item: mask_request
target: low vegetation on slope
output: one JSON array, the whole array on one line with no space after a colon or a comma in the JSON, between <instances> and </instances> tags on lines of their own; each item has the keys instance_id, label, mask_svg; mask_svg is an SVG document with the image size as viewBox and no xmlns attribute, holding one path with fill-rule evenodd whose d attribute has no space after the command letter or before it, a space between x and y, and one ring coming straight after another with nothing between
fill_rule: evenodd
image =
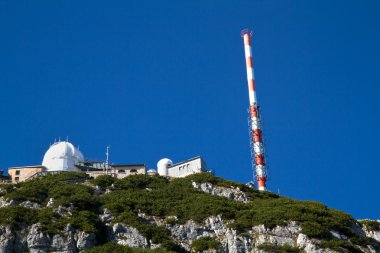
<instances>
[{"instance_id":1,"label":"low vegetation on slope","mask_svg":"<svg viewBox=\"0 0 380 253\"><path fill-rule=\"evenodd\" d=\"M361 224L365 226L367 230L372 231L380 231L380 222L371 220L362 220L358 222L362 223Z\"/></svg>"},{"instance_id":2,"label":"low vegetation on slope","mask_svg":"<svg viewBox=\"0 0 380 253\"><path fill-rule=\"evenodd\" d=\"M126 246L119 245L114 243L106 243L106 244L99 246L94 247L91 249L84 252L87 253L174 253L174 251L169 251L162 249L152 249L154 250L147 249L133 248Z\"/></svg>"},{"instance_id":3,"label":"low vegetation on slope","mask_svg":"<svg viewBox=\"0 0 380 253\"><path fill-rule=\"evenodd\" d=\"M302 251L297 248L286 245L274 245L265 243L258 246L258 249L262 250L266 252L277 253L304 253L306 252Z\"/></svg>"},{"instance_id":4,"label":"low vegetation on slope","mask_svg":"<svg viewBox=\"0 0 380 253\"><path fill-rule=\"evenodd\" d=\"M192 251L197 252L201 252L214 249L214 250L218 250L220 248L221 244L220 242L215 239L211 237L202 237L194 241L193 242L191 246Z\"/></svg>"},{"instance_id":5,"label":"low vegetation on slope","mask_svg":"<svg viewBox=\"0 0 380 253\"><path fill-rule=\"evenodd\" d=\"M300 222L303 233L313 238L335 241L329 231L334 230L349 237L356 244L365 245L371 243L368 239L356 237L351 224L356 221L349 215L327 207L320 203L309 201L298 201L267 192L260 192L245 185L215 177L207 173L197 174L182 178L171 180L158 176L136 175L127 177L123 179L116 179L109 176L101 176L95 179L90 179L83 173L68 172L55 175L49 175L16 185L1 185L3 197L21 202L26 200L46 206L50 198L54 198L54 206L50 208L44 208L39 210L27 208L17 205L0 208L0 224L9 224L16 228L20 226L40 222L44 230L49 233L59 233L68 222L73 226L88 232L97 232L97 241L103 243L105 230L98 217L103 208L108 208L115 218L114 222L121 222L137 228L139 232L154 243L161 243L166 250L179 251L183 250L171 240L169 231L164 226L151 226L137 215L141 213L166 219L168 223L183 223L191 219L201 224L207 217L221 215L224 220L232 220L230 226L242 234L247 231L253 226L263 224L271 229L277 225L284 225L290 220ZM238 187L250 197L251 201L247 203L238 202L230 199L207 194L191 186L193 181L201 183L208 182L221 187ZM67 207L73 215L61 216L52 210L59 206ZM95 186L104 191L109 188L110 193L97 195L93 193Z\"/></svg>"},{"instance_id":6,"label":"low vegetation on slope","mask_svg":"<svg viewBox=\"0 0 380 253\"><path fill-rule=\"evenodd\" d=\"M85 185L76 183L88 179L87 175L83 173L70 172L68 173L62 173L55 175L49 175L26 182L20 183L16 185L10 185L2 186L2 195L7 199L19 202L26 201L30 201L45 206L50 198L54 198L55 203L55 207L60 206L73 207L72 216L63 217L58 214L51 208L46 208L38 210L16 205L5 207L0 209L0 223L4 225L11 225L16 228L40 222L44 230L51 234L58 233L63 229L66 224L70 224L87 232L97 232L99 223L97 214L93 210L97 208L100 204L97 197L93 195L93 190L89 187Z\"/></svg>"}]
</instances>

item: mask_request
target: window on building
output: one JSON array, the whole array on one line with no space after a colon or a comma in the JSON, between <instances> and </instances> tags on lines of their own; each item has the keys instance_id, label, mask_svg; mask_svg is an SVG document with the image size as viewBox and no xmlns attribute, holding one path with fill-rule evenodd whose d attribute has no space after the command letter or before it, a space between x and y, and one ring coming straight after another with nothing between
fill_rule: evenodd
<instances>
[{"instance_id":1,"label":"window on building","mask_svg":"<svg viewBox=\"0 0 380 253\"><path fill-rule=\"evenodd\" d=\"M137 173L137 170L136 169L132 169L131 168L130 173Z\"/></svg>"},{"instance_id":2,"label":"window on building","mask_svg":"<svg viewBox=\"0 0 380 253\"><path fill-rule=\"evenodd\" d=\"M15 177L15 181L18 182L19 181L19 177Z\"/></svg>"},{"instance_id":3,"label":"window on building","mask_svg":"<svg viewBox=\"0 0 380 253\"><path fill-rule=\"evenodd\" d=\"M20 170L16 170L16 174L15 172L16 175L20 175Z\"/></svg>"}]
</instances>

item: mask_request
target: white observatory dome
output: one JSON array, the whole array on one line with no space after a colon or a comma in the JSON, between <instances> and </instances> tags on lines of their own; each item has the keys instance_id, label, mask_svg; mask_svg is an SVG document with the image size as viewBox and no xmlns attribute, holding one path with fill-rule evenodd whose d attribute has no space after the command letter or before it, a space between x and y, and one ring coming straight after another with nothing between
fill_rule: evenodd
<instances>
[{"instance_id":1,"label":"white observatory dome","mask_svg":"<svg viewBox=\"0 0 380 253\"><path fill-rule=\"evenodd\" d=\"M164 158L160 160L157 164L157 166L158 174L162 176L167 176L168 174L168 167L169 167L174 164L173 163L170 159L166 158Z\"/></svg>"},{"instance_id":2,"label":"white observatory dome","mask_svg":"<svg viewBox=\"0 0 380 253\"><path fill-rule=\"evenodd\" d=\"M147 172L148 175L153 176L158 174L156 170L154 169L149 169Z\"/></svg>"},{"instance_id":3,"label":"white observatory dome","mask_svg":"<svg viewBox=\"0 0 380 253\"><path fill-rule=\"evenodd\" d=\"M47 151L44 156L42 163L42 165L46 167L48 171L78 171L78 168L74 166L76 163L85 161L82 153L70 143L66 141L57 142L52 145Z\"/></svg>"}]
</instances>

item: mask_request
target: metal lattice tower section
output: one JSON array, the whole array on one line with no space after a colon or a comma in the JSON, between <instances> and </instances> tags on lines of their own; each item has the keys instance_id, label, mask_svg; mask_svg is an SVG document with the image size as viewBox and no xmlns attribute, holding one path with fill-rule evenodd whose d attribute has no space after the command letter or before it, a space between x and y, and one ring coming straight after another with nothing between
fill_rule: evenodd
<instances>
[{"instance_id":1,"label":"metal lattice tower section","mask_svg":"<svg viewBox=\"0 0 380 253\"><path fill-rule=\"evenodd\" d=\"M259 109L256 96L255 85L253 62L252 55L251 43L252 31L246 29L241 32L241 34L244 40L245 55L246 61L247 75L250 107L249 108L249 115L250 137L251 147L252 167L255 172L256 178L258 182L258 190L266 190L267 173L266 166L264 147L262 135L261 119L260 118Z\"/></svg>"}]
</instances>

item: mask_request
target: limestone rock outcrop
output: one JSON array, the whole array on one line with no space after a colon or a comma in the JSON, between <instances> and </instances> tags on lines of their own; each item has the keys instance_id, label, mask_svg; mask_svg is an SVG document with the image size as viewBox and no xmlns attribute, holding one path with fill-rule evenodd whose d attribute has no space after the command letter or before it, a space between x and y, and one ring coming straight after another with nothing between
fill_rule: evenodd
<instances>
[{"instance_id":1,"label":"limestone rock outcrop","mask_svg":"<svg viewBox=\"0 0 380 253\"><path fill-rule=\"evenodd\" d=\"M216 186L210 183L202 183L192 182L192 184L194 188L202 190L204 192L209 194L227 198L246 203L250 201L250 198L242 191L237 187L236 188L228 187L230 188Z\"/></svg>"},{"instance_id":2,"label":"limestone rock outcrop","mask_svg":"<svg viewBox=\"0 0 380 253\"><path fill-rule=\"evenodd\" d=\"M17 232L17 233L8 226L0 226L0 253L20 253L24 252L39 253L55 252L70 253L75 253L93 247L96 243L95 234L91 233L88 233L74 229L69 225L65 228L62 234L58 234L50 235L41 231L40 224L36 223Z\"/></svg>"}]
</instances>

